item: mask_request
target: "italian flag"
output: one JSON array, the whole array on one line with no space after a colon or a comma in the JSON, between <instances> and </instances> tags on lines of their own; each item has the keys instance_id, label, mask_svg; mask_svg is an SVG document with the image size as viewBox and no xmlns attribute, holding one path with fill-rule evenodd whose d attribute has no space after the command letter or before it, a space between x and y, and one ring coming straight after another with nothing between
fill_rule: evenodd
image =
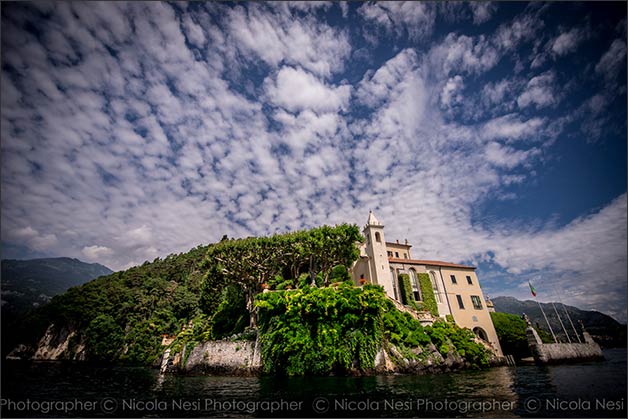
<instances>
[{"instance_id":1,"label":"italian flag","mask_svg":"<svg viewBox=\"0 0 628 419\"><path fill-rule=\"evenodd\" d=\"M532 286L530 282L528 282L530 289L531 292L534 297L538 296L537 295L535 288Z\"/></svg>"}]
</instances>

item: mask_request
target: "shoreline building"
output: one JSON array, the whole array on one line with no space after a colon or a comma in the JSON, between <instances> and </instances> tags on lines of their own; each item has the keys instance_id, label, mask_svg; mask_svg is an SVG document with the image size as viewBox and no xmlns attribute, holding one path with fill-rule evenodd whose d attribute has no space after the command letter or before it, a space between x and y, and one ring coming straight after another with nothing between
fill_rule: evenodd
<instances>
[{"instance_id":1,"label":"shoreline building","mask_svg":"<svg viewBox=\"0 0 628 419\"><path fill-rule=\"evenodd\" d=\"M419 305L423 300L418 274L428 274L433 292L439 317L444 318L450 315L458 326L472 330L476 336L488 344L499 357L503 355L491 317L474 267L465 265L439 261L412 259L411 246L407 241L403 243L385 241L384 226L370 211L368 221L363 230L365 241L360 247L360 257L351 270L353 280L356 284L369 283L382 286L389 298L402 303L400 282L399 278L401 274L407 274L410 280L412 297Z\"/></svg>"}]
</instances>

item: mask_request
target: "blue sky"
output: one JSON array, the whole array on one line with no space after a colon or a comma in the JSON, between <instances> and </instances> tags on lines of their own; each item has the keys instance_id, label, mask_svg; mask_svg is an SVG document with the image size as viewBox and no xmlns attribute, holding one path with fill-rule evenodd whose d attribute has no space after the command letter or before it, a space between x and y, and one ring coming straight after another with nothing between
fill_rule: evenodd
<instances>
[{"instance_id":1,"label":"blue sky","mask_svg":"<svg viewBox=\"0 0 628 419\"><path fill-rule=\"evenodd\" d=\"M385 224L387 239L410 240L414 257L476 264L486 294L528 298L527 280L533 281L542 301L556 300L608 313L626 322L626 3L436 3L418 2L352 3L337 2L225 3L25 2L2 4L1 146L2 156L2 257L70 256L120 269L221 239L222 235L245 237L345 222L364 224L371 208Z\"/></svg>"}]
</instances>

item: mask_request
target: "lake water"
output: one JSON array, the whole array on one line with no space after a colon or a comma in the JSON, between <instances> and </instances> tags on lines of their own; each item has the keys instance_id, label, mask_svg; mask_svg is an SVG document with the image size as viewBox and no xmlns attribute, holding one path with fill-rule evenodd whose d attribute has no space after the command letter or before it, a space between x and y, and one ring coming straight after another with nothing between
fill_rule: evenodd
<instances>
[{"instance_id":1,"label":"lake water","mask_svg":"<svg viewBox=\"0 0 628 419\"><path fill-rule=\"evenodd\" d=\"M44 363L6 362L2 363L1 417L201 417L452 417L626 417L626 349L604 350L606 361L567 365L502 367L481 371L471 371L425 376L321 377L295 378L251 377L161 376L155 369L123 367L107 368L71 363Z\"/></svg>"}]
</instances>

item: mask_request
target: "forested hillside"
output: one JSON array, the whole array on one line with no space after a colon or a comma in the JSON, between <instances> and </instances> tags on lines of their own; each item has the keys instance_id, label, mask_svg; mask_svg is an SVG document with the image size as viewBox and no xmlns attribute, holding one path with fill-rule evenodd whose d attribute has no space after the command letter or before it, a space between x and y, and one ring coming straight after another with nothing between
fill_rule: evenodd
<instances>
[{"instance_id":1,"label":"forested hillside","mask_svg":"<svg viewBox=\"0 0 628 419\"><path fill-rule=\"evenodd\" d=\"M49 302L52 297L65 291L71 287L80 285L99 276L111 274L112 270L102 265L95 263L86 263L76 259L64 257L23 260L5 259L1 263L2 305L2 314L11 316L24 313L30 309Z\"/></svg>"},{"instance_id":2,"label":"forested hillside","mask_svg":"<svg viewBox=\"0 0 628 419\"><path fill-rule=\"evenodd\" d=\"M62 357L66 359L79 358L147 364L152 362L161 354L161 335L176 335L188 324L193 325L194 335L199 339L213 339L240 332L254 319L252 305L254 297L266 288L296 288L305 283L328 284L334 273L340 272L346 276L346 269L338 269L338 265L349 266L359 256L355 243L362 239L357 226L345 224L333 227L325 226L309 230L260 238L224 239L216 244L194 248L186 253L172 255L94 280L53 298L49 304L30 313L22 322L22 326L3 334L3 348L5 352L19 343L25 344L32 352L50 325L54 325L55 341L71 334L67 350Z\"/></svg>"}]
</instances>

